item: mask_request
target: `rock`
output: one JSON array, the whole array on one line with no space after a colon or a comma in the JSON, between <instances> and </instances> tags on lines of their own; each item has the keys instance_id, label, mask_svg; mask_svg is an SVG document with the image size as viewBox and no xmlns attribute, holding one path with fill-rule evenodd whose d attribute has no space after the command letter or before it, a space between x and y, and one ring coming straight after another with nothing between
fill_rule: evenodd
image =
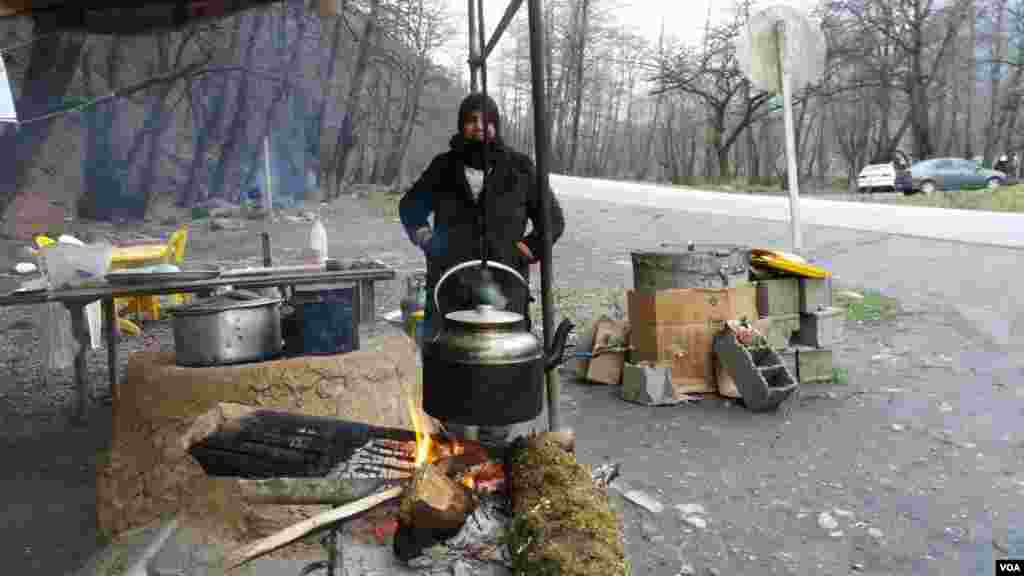
<instances>
[{"instance_id":1,"label":"rock","mask_svg":"<svg viewBox=\"0 0 1024 576\"><path fill-rule=\"evenodd\" d=\"M874 527L870 527L867 532L870 537L876 540L880 540L884 538L884 534L882 530Z\"/></svg>"},{"instance_id":2,"label":"rock","mask_svg":"<svg viewBox=\"0 0 1024 576\"><path fill-rule=\"evenodd\" d=\"M210 231L233 231L245 229L245 224L241 221L225 218L215 218L210 220Z\"/></svg>"},{"instance_id":3,"label":"rock","mask_svg":"<svg viewBox=\"0 0 1024 576\"><path fill-rule=\"evenodd\" d=\"M693 503L685 504L676 505L675 508L681 515L685 517L697 515L702 515L706 514L705 508L701 504Z\"/></svg>"},{"instance_id":4,"label":"rock","mask_svg":"<svg viewBox=\"0 0 1024 576\"><path fill-rule=\"evenodd\" d=\"M621 493L624 498L654 514L660 514L664 508L662 504L644 492L639 490L631 489L626 484L619 482L614 482L610 485Z\"/></svg>"},{"instance_id":5,"label":"rock","mask_svg":"<svg viewBox=\"0 0 1024 576\"><path fill-rule=\"evenodd\" d=\"M890 426L893 431L900 432L905 430L905 426L904 426L900 424L895 424L895 423Z\"/></svg>"},{"instance_id":6,"label":"rock","mask_svg":"<svg viewBox=\"0 0 1024 576\"><path fill-rule=\"evenodd\" d=\"M829 533L830 537L835 538L837 539L842 537L845 533L842 531L834 531Z\"/></svg>"},{"instance_id":7,"label":"rock","mask_svg":"<svg viewBox=\"0 0 1024 576\"><path fill-rule=\"evenodd\" d=\"M939 407L939 410L944 413L948 413L953 411L953 406L947 402L942 402Z\"/></svg>"},{"instance_id":8,"label":"rock","mask_svg":"<svg viewBox=\"0 0 1024 576\"><path fill-rule=\"evenodd\" d=\"M851 569L855 571L862 571L865 569L865 565L861 563L852 563L851 565Z\"/></svg>"},{"instance_id":9,"label":"rock","mask_svg":"<svg viewBox=\"0 0 1024 576\"><path fill-rule=\"evenodd\" d=\"M832 511L837 516L851 518L854 516L854 512L846 510L837 508Z\"/></svg>"},{"instance_id":10,"label":"rock","mask_svg":"<svg viewBox=\"0 0 1024 576\"><path fill-rule=\"evenodd\" d=\"M697 572L691 564L683 564L680 568L677 576L696 576Z\"/></svg>"},{"instance_id":11,"label":"rock","mask_svg":"<svg viewBox=\"0 0 1024 576\"><path fill-rule=\"evenodd\" d=\"M707 526L707 521L702 518L698 516L690 516L685 519L686 523L696 528L701 529L705 529Z\"/></svg>"},{"instance_id":12,"label":"rock","mask_svg":"<svg viewBox=\"0 0 1024 576\"><path fill-rule=\"evenodd\" d=\"M818 517L818 523L820 527L824 530L829 531L834 531L839 525L833 516L827 512L822 512Z\"/></svg>"}]
</instances>

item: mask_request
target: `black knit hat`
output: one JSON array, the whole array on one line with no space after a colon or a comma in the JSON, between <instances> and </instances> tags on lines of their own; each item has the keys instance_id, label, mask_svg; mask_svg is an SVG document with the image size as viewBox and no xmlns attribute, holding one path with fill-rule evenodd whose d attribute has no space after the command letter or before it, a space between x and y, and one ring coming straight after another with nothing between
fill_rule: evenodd
<instances>
[{"instance_id":1,"label":"black knit hat","mask_svg":"<svg viewBox=\"0 0 1024 576\"><path fill-rule=\"evenodd\" d=\"M466 118L470 113L477 112L483 112L487 123L492 123L495 128L495 138L500 140L501 135L500 122L500 113L497 105L493 99L489 96L485 97L482 93L477 92L467 95L460 105L458 119L458 133L463 133Z\"/></svg>"}]
</instances>

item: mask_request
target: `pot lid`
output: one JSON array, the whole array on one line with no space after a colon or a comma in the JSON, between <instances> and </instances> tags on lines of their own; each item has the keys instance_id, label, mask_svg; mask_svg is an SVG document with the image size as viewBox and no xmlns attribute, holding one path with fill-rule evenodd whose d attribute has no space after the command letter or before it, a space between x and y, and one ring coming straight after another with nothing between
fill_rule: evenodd
<instances>
[{"instance_id":1,"label":"pot lid","mask_svg":"<svg viewBox=\"0 0 1024 576\"><path fill-rule=\"evenodd\" d=\"M279 298L264 297L251 292L239 290L204 299L193 303L168 309L171 314L177 316L212 314L226 311L261 307L279 304L283 301Z\"/></svg>"},{"instance_id":2,"label":"pot lid","mask_svg":"<svg viewBox=\"0 0 1024 576\"><path fill-rule=\"evenodd\" d=\"M513 324L523 321L523 315L518 313L504 310L499 310L491 305L478 305L476 309L466 310L461 310L449 313L445 317L450 320L462 323L483 326L492 326Z\"/></svg>"}]
</instances>

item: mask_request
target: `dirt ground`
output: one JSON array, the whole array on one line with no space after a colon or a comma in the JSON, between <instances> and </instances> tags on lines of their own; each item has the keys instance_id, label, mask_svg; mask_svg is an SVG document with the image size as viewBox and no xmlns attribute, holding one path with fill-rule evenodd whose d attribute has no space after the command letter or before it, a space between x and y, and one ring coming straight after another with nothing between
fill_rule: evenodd
<instances>
[{"instance_id":1,"label":"dirt ground","mask_svg":"<svg viewBox=\"0 0 1024 576\"><path fill-rule=\"evenodd\" d=\"M579 458L588 464L621 461L624 482L656 499L664 508L657 515L628 503L624 505L631 560L636 575L819 574L992 574L994 558L1024 555L1024 436L1021 427L1024 372L1007 356L946 307L906 304L899 314L848 326L846 342L836 350L847 384L805 386L798 400L775 414L752 414L733 402L715 397L676 407L647 408L622 402L610 387L565 382L562 401L565 423L577 430ZM32 309L0 309L2 380L0 387L0 457L9 464L0 471L0 487L6 513L0 537L0 555L9 574L61 574L77 568L96 548L94 457L109 441L109 408L99 404L88 427L73 427L67 420L73 401L70 372L55 375L48 386L42 383L36 349L38 333ZM327 214L332 256L345 259L370 256L402 271L423 266L390 214L367 202L344 199ZM584 230L597 212L630 229L631 209L563 199L571 227L556 251L556 282L560 288L615 286L609 258L594 262L597 253L622 249L594 246ZM260 223L245 222L242 231L211 231L198 226L190 233L189 260L229 263L258 260ZM278 262L295 258L309 231L305 222L283 220L270 227ZM144 338L124 338L121 358L140 348L171 346L167 324L146 325ZM106 383L104 350L90 353L90 372L102 394ZM397 309L396 284L379 288L378 310ZM165 234L174 227L152 225L138 229L122 226L116 235ZM8 242L3 270L13 261L18 247ZM4 278L0 289L13 288L14 279ZM115 233L108 228L94 227L93 233Z\"/></svg>"}]
</instances>

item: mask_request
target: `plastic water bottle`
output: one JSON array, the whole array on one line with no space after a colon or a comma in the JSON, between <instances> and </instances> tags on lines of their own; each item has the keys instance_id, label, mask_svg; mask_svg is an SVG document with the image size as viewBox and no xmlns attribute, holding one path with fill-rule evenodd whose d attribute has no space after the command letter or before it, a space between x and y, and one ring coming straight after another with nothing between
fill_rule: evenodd
<instances>
[{"instance_id":1,"label":"plastic water bottle","mask_svg":"<svg viewBox=\"0 0 1024 576\"><path fill-rule=\"evenodd\" d=\"M324 266L328 257L328 243L326 230L321 218L319 210L311 228L309 244L311 258L314 260L317 265Z\"/></svg>"}]
</instances>

